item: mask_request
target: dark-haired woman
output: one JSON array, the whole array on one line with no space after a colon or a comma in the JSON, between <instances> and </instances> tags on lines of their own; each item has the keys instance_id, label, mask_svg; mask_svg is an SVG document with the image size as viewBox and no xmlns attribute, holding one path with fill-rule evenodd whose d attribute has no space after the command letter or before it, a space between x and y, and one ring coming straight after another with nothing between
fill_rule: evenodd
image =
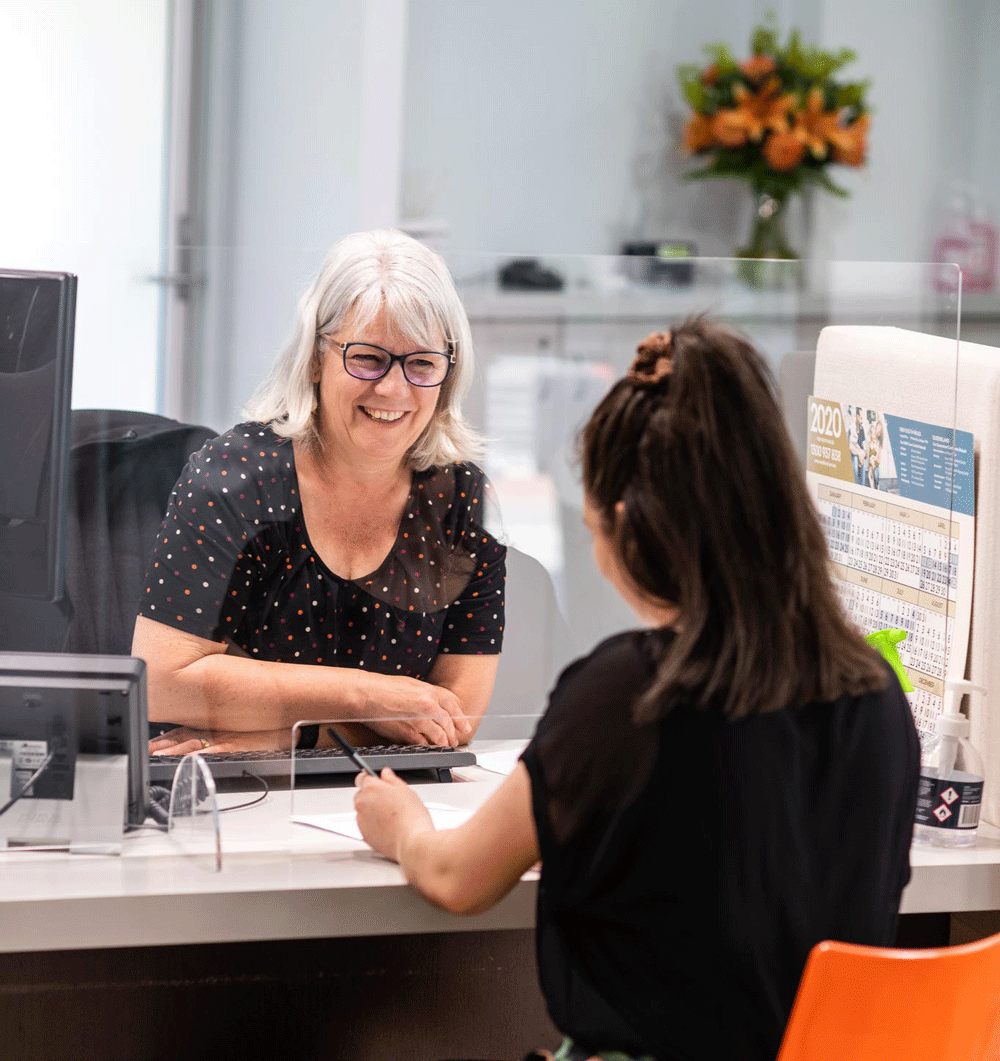
<instances>
[{"instance_id":1,"label":"dark-haired woman","mask_svg":"<svg viewBox=\"0 0 1000 1061\"><path fill-rule=\"evenodd\" d=\"M539 727L514 773L466 825L436 833L419 799L396 776L360 777L356 803L362 834L378 851L398 861L414 887L442 908L471 914L492 906L542 857L536 929L541 983L551 1017L567 1038L556 1057L620 1056L665 1059L762 1059L775 1057L808 950L824 937L875 945L893 942L901 893L909 877L909 850L919 763L918 741L907 701L890 670L846 621L826 572L826 547L760 356L737 337L698 318L643 342L631 370L602 401L583 432L581 463L597 565L644 622L644 628L608 639L561 674Z\"/></svg>"}]
</instances>

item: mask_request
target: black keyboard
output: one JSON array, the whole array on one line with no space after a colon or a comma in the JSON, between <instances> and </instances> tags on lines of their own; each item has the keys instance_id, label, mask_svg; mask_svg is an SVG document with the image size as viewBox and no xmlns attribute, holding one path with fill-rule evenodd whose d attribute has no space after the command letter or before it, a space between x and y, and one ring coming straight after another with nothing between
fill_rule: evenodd
<instances>
[{"instance_id":1,"label":"black keyboard","mask_svg":"<svg viewBox=\"0 0 1000 1061\"><path fill-rule=\"evenodd\" d=\"M356 749L358 754L377 771L387 766L395 771L422 770L430 769L438 772L438 780L451 780L450 770L454 767L476 764L475 754L467 750L425 745L383 745ZM277 751L252 751L202 754L214 778L237 778L247 773L259 776L289 776L291 772L292 754L289 750ZM294 757L296 775L357 773L357 768L340 747L296 750ZM150 781L170 783L182 756L161 755L150 757Z\"/></svg>"}]
</instances>

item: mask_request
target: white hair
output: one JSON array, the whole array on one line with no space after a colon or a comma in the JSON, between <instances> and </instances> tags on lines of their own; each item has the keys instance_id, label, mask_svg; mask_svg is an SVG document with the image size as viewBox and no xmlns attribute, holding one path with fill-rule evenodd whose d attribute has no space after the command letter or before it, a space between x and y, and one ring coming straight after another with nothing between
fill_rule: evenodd
<instances>
[{"instance_id":1,"label":"white hair","mask_svg":"<svg viewBox=\"0 0 1000 1061\"><path fill-rule=\"evenodd\" d=\"M484 440L462 416L460 405L474 378L474 352L468 320L444 260L427 246L398 231L389 229L349 234L331 248L317 276L299 302L294 333L274 363L270 373L243 410L247 418L269 424L277 434L313 447L319 443L316 421L317 401L313 375L319 338L336 332L349 313L360 327L372 323L382 312L391 329L430 349L443 335L457 358L443 385L432 420L408 453L409 464L417 470L483 456Z\"/></svg>"}]
</instances>

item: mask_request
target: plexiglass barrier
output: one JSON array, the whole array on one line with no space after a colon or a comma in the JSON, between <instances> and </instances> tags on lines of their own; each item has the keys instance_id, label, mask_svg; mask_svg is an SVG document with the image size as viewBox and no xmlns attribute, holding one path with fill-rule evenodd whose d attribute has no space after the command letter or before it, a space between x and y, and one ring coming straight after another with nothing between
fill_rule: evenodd
<instances>
[{"instance_id":1,"label":"plexiglass barrier","mask_svg":"<svg viewBox=\"0 0 1000 1061\"><path fill-rule=\"evenodd\" d=\"M180 853L202 859L214 868L215 872L221 872L223 867L222 844L216 784L208 765L199 753L191 752L183 757L177 767L170 790L166 828L169 840Z\"/></svg>"},{"instance_id":2,"label":"plexiglass barrier","mask_svg":"<svg viewBox=\"0 0 1000 1061\"><path fill-rule=\"evenodd\" d=\"M483 716L464 754L481 760L444 768L454 778L490 776L491 757L509 767L538 724L560 672L604 638L640 623L597 566L584 515L577 445L580 430L609 387L628 370L641 340L700 313L746 337L766 359L794 451L820 514L841 599L861 631L904 630L898 653L914 680L914 716L925 733L944 704L945 681L970 675L990 691L989 625L972 616L972 585L978 609L990 598L989 550L972 551L991 512L993 481L975 480L981 440L992 439L985 385L989 357L959 358L960 279L957 270L913 264L550 256L530 270L510 270L508 258L450 254L447 260L469 319L476 363L463 414L486 441L481 471L421 471L395 499L399 518L386 536L386 520L372 520L386 547L359 575L344 564L338 533L308 503L309 471L292 446L253 424L208 445L196 465L186 465L189 454L241 421L240 409L278 351L250 337L235 348L193 331L183 358L166 357L159 370L174 382L181 419L210 425L205 432L149 417L74 410L65 439L63 505L24 508L24 496L47 496L44 485L16 483L20 508L4 513L0 545L9 566L32 520L62 543L65 575L58 601L0 593L4 649L128 653L137 609L147 626L137 645L147 655L151 733L167 730L151 759L129 752L129 774L169 789L178 763L188 763L186 827L207 852L216 814L196 814L202 760L216 779L223 852L229 830L246 851L299 851L309 830L288 824L298 814L321 813L326 788L340 812L348 813L351 770L321 771L331 729L361 748L448 744L415 699L428 683L450 689ZM52 739L11 721L0 735L11 757L9 800L53 748ZM159 639L181 631L219 646L178 682L162 665ZM122 814L121 848L147 854L157 838ZM23 405L31 397L16 363L0 365L5 400ZM261 255L259 263L310 259L308 248ZM261 310L236 291L233 319L250 319ZM10 845L40 838L20 825L4 833ZM992 734L988 695L973 721ZM42 479L59 467L51 455L34 463ZM54 416L51 394L35 416L45 426ZM295 308L292 291L276 314L287 321ZM431 784L435 766L409 768ZM216 380L210 406L199 380ZM51 446L58 437L46 427L38 445ZM266 769L251 761L262 750L271 756ZM333 369L349 376L346 351ZM408 366L389 365L393 380Z\"/></svg>"}]
</instances>

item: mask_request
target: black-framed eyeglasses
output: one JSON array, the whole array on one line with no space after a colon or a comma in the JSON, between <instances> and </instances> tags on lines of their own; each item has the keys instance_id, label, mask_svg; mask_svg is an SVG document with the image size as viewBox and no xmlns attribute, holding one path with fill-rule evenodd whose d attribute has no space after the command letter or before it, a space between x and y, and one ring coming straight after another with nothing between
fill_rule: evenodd
<instances>
[{"instance_id":1,"label":"black-framed eyeglasses","mask_svg":"<svg viewBox=\"0 0 1000 1061\"><path fill-rule=\"evenodd\" d=\"M436 387L442 385L456 360L453 343L448 342L448 352L416 351L402 355L394 354L376 345L358 342L330 343L342 350L344 367L348 374L355 378L370 381L378 380L389 372L394 362L399 362L405 378L411 385L421 387Z\"/></svg>"}]
</instances>

